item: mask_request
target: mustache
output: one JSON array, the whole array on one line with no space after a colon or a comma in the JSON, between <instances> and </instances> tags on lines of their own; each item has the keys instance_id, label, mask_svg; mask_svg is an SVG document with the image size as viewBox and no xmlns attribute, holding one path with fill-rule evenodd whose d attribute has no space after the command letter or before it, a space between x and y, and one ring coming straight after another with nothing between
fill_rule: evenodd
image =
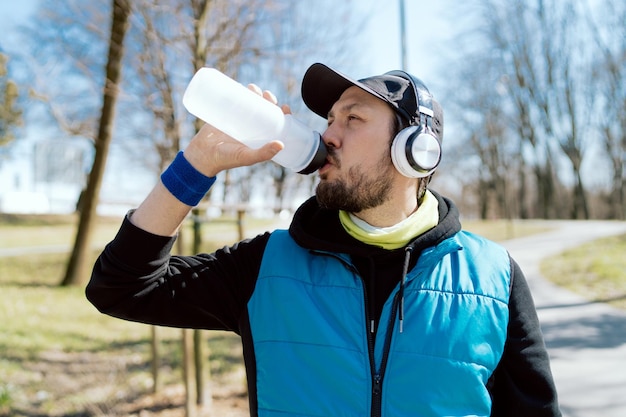
<instances>
[{"instance_id":1,"label":"mustache","mask_svg":"<svg viewBox=\"0 0 626 417\"><path fill-rule=\"evenodd\" d=\"M336 148L329 147L327 150L327 159L329 162L337 167L340 167L340 161L335 149Z\"/></svg>"}]
</instances>

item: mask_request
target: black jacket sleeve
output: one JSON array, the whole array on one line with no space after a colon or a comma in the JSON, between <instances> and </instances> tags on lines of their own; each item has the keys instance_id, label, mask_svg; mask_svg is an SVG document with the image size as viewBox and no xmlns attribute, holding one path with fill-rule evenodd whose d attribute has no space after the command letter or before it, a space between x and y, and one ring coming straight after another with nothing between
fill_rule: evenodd
<instances>
[{"instance_id":1,"label":"black jacket sleeve","mask_svg":"<svg viewBox=\"0 0 626 417\"><path fill-rule=\"evenodd\" d=\"M238 321L245 310L247 301L254 288L265 246L269 237L268 233L219 250L214 253L191 256L170 256L170 251L176 238L156 236L136 227L126 218L113 241L108 244L95 263L90 281L86 289L86 297L101 312L118 318L150 324L177 327L235 331L239 334Z\"/></svg>"},{"instance_id":2,"label":"black jacket sleeve","mask_svg":"<svg viewBox=\"0 0 626 417\"><path fill-rule=\"evenodd\" d=\"M495 417L556 417L561 416L558 403L556 390L544 341L534 303L526 280L521 270L515 261L511 260L512 268L511 273L512 285L509 306L509 319L507 339L503 356L489 382L489 387L493 402L491 415Z\"/></svg>"}]
</instances>

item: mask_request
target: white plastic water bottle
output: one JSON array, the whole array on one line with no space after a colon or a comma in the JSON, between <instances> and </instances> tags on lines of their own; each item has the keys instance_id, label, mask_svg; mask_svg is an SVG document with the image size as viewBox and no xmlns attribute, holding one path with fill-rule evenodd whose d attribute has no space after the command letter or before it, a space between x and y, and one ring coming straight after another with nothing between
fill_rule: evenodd
<instances>
[{"instance_id":1,"label":"white plastic water bottle","mask_svg":"<svg viewBox=\"0 0 626 417\"><path fill-rule=\"evenodd\" d=\"M326 161L327 151L320 134L312 130L292 116L284 114L280 107L268 101L239 83L213 68L201 68L192 78L183 96L183 104L190 113L239 141L252 148L258 148L273 140L279 140L284 144L284 148L274 156L273 161L298 173L309 174L320 168Z\"/></svg>"}]
</instances>

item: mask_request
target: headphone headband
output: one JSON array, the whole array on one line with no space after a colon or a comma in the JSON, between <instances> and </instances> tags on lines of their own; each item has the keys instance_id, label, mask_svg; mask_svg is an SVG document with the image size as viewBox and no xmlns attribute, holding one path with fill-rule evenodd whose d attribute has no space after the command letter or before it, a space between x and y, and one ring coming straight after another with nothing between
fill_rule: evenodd
<instances>
[{"instance_id":1,"label":"headphone headband","mask_svg":"<svg viewBox=\"0 0 626 417\"><path fill-rule=\"evenodd\" d=\"M441 157L441 150L440 143L429 122L434 119L433 99L431 94L423 82L415 77L403 71L396 70L386 73L386 75L395 76L407 80L412 86L416 102L416 114L411 115L409 122L412 126L402 130L397 134L392 143L391 155L394 165L399 172L408 177L417 178L428 177L433 173L439 164Z\"/></svg>"},{"instance_id":2,"label":"headphone headband","mask_svg":"<svg viewBox=\"0 0 626 417\"><path fill-rule=\"evenodd\" d=\"M432 102L432 95L426 86L421 80L402 70L394 70L386 73L386 75L390 75L399 77L409 81L413 89L417 101L416 105L417 114L413 115L411 120L408 122L418 125L428 125L428 119L434 117L434 112Z\"/></svg>"}]
</instances>

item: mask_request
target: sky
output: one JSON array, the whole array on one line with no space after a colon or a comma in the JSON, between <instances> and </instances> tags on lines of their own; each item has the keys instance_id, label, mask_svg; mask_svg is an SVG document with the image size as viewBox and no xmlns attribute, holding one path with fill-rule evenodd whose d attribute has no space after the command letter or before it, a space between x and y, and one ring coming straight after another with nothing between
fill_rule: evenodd
<instances>
[{"instance_id":1,"label":"sky","mask_svg":"<svg viewBox=\"0 0 626 417\"><path fill-rule=\"evenodd\" d=\"M455 34L456 27L450 19L451 11L455 7L452 0L431 1L427 0L404 0L407 54L407 68L404 69L426 82L440 78L436 70L440 64L438 60L441 55L437 53ZM400 4L403 0L388 0L384 1L375 1L365 35L372 41L368 53L371 57L368 64L373 74L355 74L359 77L382 73L395 69L402 69L400 17Z\"/></svg>"},{"instance_id":2,"label":"sky","mask_svg":"<svg viewBox=\"0 0 626 417\"><path fill-rule=\"evenodd\" d=\"M367 25L360 36L367 41L363 61L368 63L361 69L356 69L354 73L347 72L349 76L357 79L386 72L395 69L402 69L400 17L400 3L404 1L405 11L407 49L407 71L422 79L435 94L433 88L442 77L438 73L440 55L433 52L441 49L442 45L454 35L453 26L448 18L449 10L453 9L453 0L440 0L435 2L429 0L355 0L354 4L358 4L362 8L361 12L369 17ZM44 0L0 0L0 49L11 49L14 37L20 24L26 23L33 18L38 6ZM124 170L107 169L107 172L119 172L118 176L113 179L109 174L110 183L119 183ZM106 176L103 192L107 189ZM345 73L342 68L336 68Z\"/></svg>"},{"instance_id":3,"label":"sky","mask_svg":"<svg viewBox=\"0 0 626 417\"><path fill-rule=\"evenodd\" d=\"M362 73L347 74L359 78L381 73L394 69L401 69L402 64L400 42L400 2L405 4L407 51L407 70L429 84L429 80L435 81L440 78L437 72L439 54L433 53L439 50L454 34L456 27L451 20L450 11L455 8L453 0L373 0L365 1L359 0L358 4L363 6L362 12L370 15L367 27L362 36L368 38L370 47L367 48L367 66L363 68ZM42 0L0 0L0 47L9 43L18 25L30 19Z\"/></svg>"},{"instance_id":4,"label":"sky","mask_svg":"<svg viewBox=\"0 0 626 417\"><path fill-rule=\"evenodd\" d=\"M407 49L407 71L420 78L433 90L432 86L446 81L440 73L442 54L438 52L444 50L450 45L449 41L454 37L459 25L454 20L453 14L456 7L453 0L440 0L436 1L424 0L354 0L362 8L361 12L365 15L369 15L368 23L362 35L367 41L364 59L367 63L362 70L347 74L358 79L396 69L402 69L400 17L400 4L404 3ZM0 48L10 44L18 26L32 18L42 0L0 0Z\"/></svg>"},{"instance_id":5,"label":"sky","mask_svg":"<svg viewBox=\"0 0 626 417\"><path fill-rule=\"evenodd\" d=\"M28 19L36 9L39 2L39 0L0 0L0 29L0 45L4 43L10 36L13 31L15 30L16 26Z\"/></svg>"}]
</instances>

